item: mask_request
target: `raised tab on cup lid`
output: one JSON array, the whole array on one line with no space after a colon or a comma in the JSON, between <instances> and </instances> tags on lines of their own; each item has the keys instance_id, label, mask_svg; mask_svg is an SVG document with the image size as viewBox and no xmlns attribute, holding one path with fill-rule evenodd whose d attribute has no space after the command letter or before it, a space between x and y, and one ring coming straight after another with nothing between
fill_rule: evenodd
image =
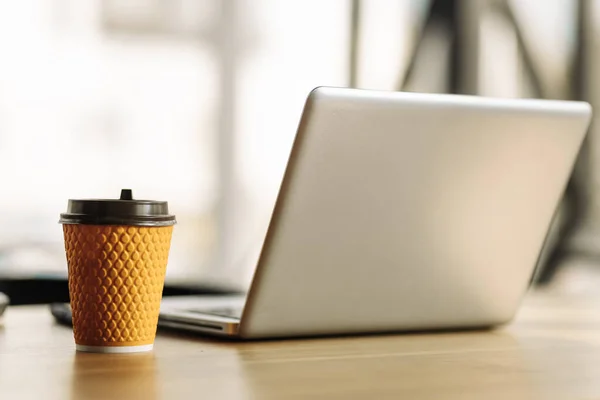
<instances>
[{"instance_id":1,"label":"raised tab on cup lid","mask_svg":"<svg viewBox=\"0 0 600 400\"><path fill-rule=\"evenodd\" d=\"M122 189L121 191L120 200L133 200L132 190L130 189Z\"/></svg>"},{"instance_id":2,"label":"raised tab on cup lid","mask_svg":"<svg viewBox=\"0 0 600 400\"><path fill-rule=\"evenodd\" d=\"M174 215L169 214L168 205L167 201L141 200L134 200L131 189L123 189L119 199L70 199L68 202L67 212L60 215L59 223L64 224L116 225L145 226L168 226L176 224L176 220Z\"/></svg>"}]
</instances>

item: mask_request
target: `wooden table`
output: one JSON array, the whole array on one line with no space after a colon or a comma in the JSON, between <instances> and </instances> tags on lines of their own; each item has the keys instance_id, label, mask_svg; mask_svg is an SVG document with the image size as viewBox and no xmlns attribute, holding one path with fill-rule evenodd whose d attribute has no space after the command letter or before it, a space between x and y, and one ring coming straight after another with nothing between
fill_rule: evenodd
<instances>
[{"instance_id":1,"label":"wooden table","mask_svg":"<svg viewBox=\"0 0 600 400\"><path fill-rule=\"evenodd\" d=\"M570 297L537 293L529 295L515 322L500 330L477 332L394 335L364 337L239 343L212 340L198 337L159 333L153 353L132 355L108 355L75 353L71 330L53 323L46 307L15 307L9 310L0 326L0 399L175 399L179 398L212 399L265 398L270 399L359 398L430 399L585 399L600 398L600 297Z\"/></svg>"}]
</instances>

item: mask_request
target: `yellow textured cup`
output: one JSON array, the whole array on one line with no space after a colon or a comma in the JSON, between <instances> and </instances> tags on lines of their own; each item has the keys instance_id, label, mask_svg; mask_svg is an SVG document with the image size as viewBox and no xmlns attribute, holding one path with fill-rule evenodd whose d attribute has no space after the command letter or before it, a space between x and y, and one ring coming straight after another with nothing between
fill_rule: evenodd
<instances>
[{"instance_id":1,"label":"yellow textured cup","mask_svg":"<svg viewBox=\"0 0 600 400\"><path fill-rule=\"evenodd\" d=\"M67 259L70 297L73 319L74 336L77 350L108 353L117 353L147 351L152 349L155 337L174 221L173 215L166 226L166 219L150 219L146 208L146 214L132 212L133 200L128 200L106 212L107 202L99 199L102 218L95 207L90 213L72 212L61 215ZM116 220L134 222L142 225L126 225L89 223L94 221L109 222ZM86 209L90 211L90 200L82 200ZM70 200L70 211L82 211L76 206L72 208Z\"/></svg>"}]
</instances>

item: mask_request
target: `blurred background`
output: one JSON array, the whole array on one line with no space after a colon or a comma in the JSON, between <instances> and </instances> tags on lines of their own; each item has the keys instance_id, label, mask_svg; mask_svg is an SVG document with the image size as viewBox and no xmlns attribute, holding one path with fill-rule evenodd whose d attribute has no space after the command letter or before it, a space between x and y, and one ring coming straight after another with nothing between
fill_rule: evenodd
<instances>
[{"instance_id":1,"label":"blurred background","mask_svg":"<svg viewBox=\"0 0 600 400\"><path fill-rule=\"evenodd\" d=\"M314 86L327 85L375 89L478 94L505 97L533 97L586 100L595 105L600 101L600 34L600 0L135 0L31 0L0 3L0 175L2 203L0 210L0 290L8 293L15 303L45 302L68 299L62 229L57 221L69 198L117 197L121 188L133 188L135 197L168 201L179 222L174 233L165 294L243 290L249 282L281 180L306 95ZM592 287L600 241L600 150L597 127L594 123L550 233L535 278L536 285L565 284L577 291Z\"/></svg>"}]
</instances>

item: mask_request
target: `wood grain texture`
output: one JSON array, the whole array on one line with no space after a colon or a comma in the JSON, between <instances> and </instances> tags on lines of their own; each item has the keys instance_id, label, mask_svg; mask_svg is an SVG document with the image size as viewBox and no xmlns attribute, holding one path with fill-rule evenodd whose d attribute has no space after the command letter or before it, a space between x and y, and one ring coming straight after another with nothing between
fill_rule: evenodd
<instances>
[{"instance_id":1,"label":"wood grain texture","mask_svg":"<svg viewBox=\"0 0 600 400\"><path fill-rule=\"evenodd\" d=\"M0 399L175 399L179 398L228 399L303 399L307 398L372 399L392 398L421 399L600 399L600 297L569 297L540 293L528 296L515 322L499 330L429 334L415 334L238 343L160 332L153 353L125 355L75 353L72 332L67 328L55 325L46 307L12 307L0 324Z\"/></svg>"}]
</instances>

